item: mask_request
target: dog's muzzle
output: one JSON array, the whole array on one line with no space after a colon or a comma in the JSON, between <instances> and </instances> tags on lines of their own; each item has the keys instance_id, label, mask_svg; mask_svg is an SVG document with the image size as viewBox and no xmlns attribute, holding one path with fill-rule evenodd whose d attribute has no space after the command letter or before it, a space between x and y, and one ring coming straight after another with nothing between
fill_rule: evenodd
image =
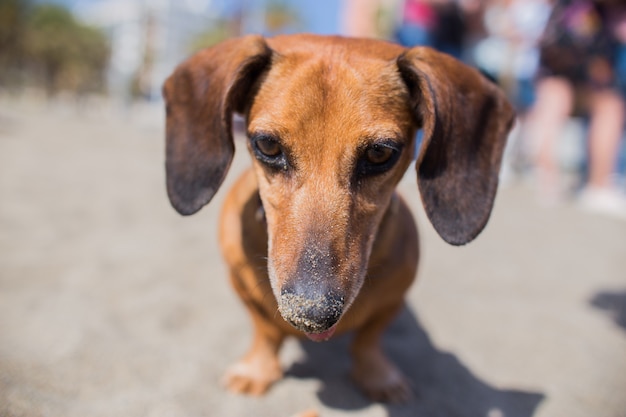
<instances>
[{"instance_id":1,"label":"dog's muzzle","mask_svg":"<svg viewBox=\"0 0 626 417\"><path fill-rule=\"evenodd\" d=\"M321 294L313 297L309 297L288 291L282 291L279 303L279 310L283 318L293 326L308 335L321 334L325 333L334 327L343 313L344 305L343 297L338 297L331 294Z\"/></svg>"}]
</instances>

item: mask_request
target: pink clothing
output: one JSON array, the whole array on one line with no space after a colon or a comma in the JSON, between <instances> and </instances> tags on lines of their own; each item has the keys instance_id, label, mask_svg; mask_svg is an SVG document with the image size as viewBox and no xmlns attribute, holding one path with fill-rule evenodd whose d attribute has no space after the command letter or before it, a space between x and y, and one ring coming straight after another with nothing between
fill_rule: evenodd
<instances>
[{"instance_id":1,"label":"pink clothing","mask_svg":"<svg viewBox=\"0 0 626 417\"><path fill-rule=\"evenodd\" d=\"M428 2L419 0L406 0L404 3L404 14L403 18L404 22L423 27L430 30L436 26L437 16L435 10Z\"/></svg>"}]
</instances>

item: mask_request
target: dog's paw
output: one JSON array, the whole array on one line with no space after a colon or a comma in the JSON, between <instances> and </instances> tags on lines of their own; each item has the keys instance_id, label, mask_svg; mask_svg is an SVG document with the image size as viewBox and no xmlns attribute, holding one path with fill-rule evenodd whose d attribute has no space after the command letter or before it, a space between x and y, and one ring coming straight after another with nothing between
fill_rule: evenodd
<instances>
[{"instance_id":1,"label":"dog's paw","mask_svg":"<svg viewBox=\"0 0 626 417\"><path fill-rule=\"evenodd\" d=\"M382 355L373 355L368 358L363 358L356 362L351 374L352 378L359 388L372 400L377 402L392 403L407 403L413 396L413 392L408 381L401 372Z\"/></svg>"},{"instance_id":2,"label":"dog's paw","mask_svg":"<svg viewBox=\"0 0 626 417\"><path fill-rule=\"evenodd\" d=\"M408 402L413 396L413 394L409 384L405 378L401 375L397 378L393 378L392 380L360 382L357 383L363 391L367 397L376 402L399 404Z\"/></svg>"},{"instance_id":3,"label":"dog's paw","mask_svg":"<svg viewBox=\"0 0 626 417\"><path fill-rule=\"evenodd\" d=\"M230 392L255 396L263 395L275 382L282 378L283 375L278 363L263 363L257 360L244 359L231 366L224 376L222 382L223 386Z\"/></svg>"}]
</instances>

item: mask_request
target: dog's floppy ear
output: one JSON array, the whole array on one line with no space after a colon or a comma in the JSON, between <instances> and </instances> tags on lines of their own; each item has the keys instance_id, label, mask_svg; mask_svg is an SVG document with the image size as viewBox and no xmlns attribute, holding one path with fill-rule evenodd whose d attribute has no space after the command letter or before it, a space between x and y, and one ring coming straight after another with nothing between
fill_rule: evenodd
<instances>
[{"instance_id":1,"label":"dog's floppy ear","mask_svg":"<svg viewBox=\"0 0 626 417\"><path fill-rule=\"evenodd\" d=\"M259 75L270 65L272 52L261 36L250 35L245 37L229 40L199 52L180 65L166 81L163 90L166 103L166 171L168 196L173 207L181 214L188 215L195 213L212 199L222 182L233 158L232 117L233 112L243 112L250 97L250 91Z\"/></svg>"},{"instance_id":2,"label":"dog's floppy ear","mask_svg":"<svg viewBox=\"0 0 626 417\"><path fill-rule=\"evenodd\" d=\"M500 166L507 135L514 121L514 111L500 90L477 71L449 56L425 47L416 47L406 51L397 60L398 68L409 89L416 118L423 128L423 142L416 164L419 189L426 212L435 229L444 240L453 245L462 245L474 239L486 225L494 202Z\"/></svg>"}]
</instances>

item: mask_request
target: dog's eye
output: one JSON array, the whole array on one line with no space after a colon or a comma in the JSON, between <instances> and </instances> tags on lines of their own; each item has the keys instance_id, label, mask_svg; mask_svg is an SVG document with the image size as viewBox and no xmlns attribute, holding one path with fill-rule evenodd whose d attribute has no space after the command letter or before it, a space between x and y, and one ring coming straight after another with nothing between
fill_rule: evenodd
<instances>
[{"instance_id":1,"label":"dog's eye","mask_svg":"<svg viewBox=\"0 0 626 417\"><path fill-rule=\"evenodd\" d=\"M372 175L382 173L392 168L398 160L402 146L392 141L387 141L385 142L372 144L364 150L357 166L358 172L361 176Z\"/></svg>"},{"instance_id":2,"label":"dog's eye","mask_svg":"<svg viewBox=\"0 0 626 417\"><path fill-rule=\"evenodd\" d=\"M280 143L276 138L270 135L262 134L251 136L250 141L254 154L258 160L273 169L287 170L288 168L287 159Z\"/></svg>"},{"instance_id":3,"label":"dog's eye","mask_svg":"<svg viewBox=\"0 0 626 417\"><path fill-rule=\"evenodd\" d=\"M374 145L366 150L365 155L366 158L369 163L377 165L382 164L390 160L394 153L394 149L386 146Z\"/></svg>"},{"instance_id":4,"label":"dog's eye","mask_svg":"<svg viewBox=\"0 0 626 417\"><path fill-rule=\"evenodd\" d=\"M272 158L279 156L282 152L280 144L274 139L270 137L260 137L255 140L256 147L264 156Z\"/></svg>"}]
</instances>

